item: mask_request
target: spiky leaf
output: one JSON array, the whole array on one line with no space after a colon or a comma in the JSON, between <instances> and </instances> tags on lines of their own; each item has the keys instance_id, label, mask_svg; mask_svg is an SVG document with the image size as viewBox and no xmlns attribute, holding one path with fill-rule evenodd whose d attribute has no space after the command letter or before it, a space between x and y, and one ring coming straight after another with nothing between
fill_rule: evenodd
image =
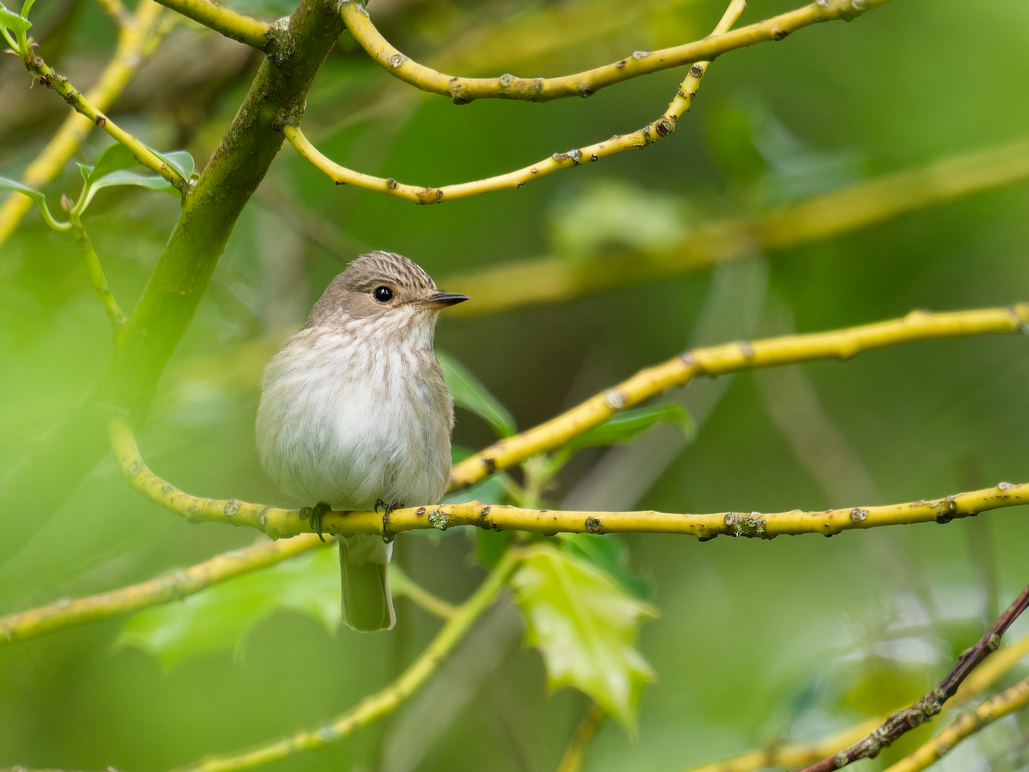
<instances>
[{"instance_id":1,"label":"spiky leaf","mask_svg":"<svg viewBox=\"0 0 1029 772\"><path fill-rule=\"evenodd\" d=\"M572 686L584 692L619 721L631 736L635 733L636 710L643 687L654 678L653 670L635 647L641 622L656 615L652 608L626 593L611 577L593 564L546 544L537 544L510 582L526 621L526 642L542 651L550 687Z\"/></svg>"}]
</instances>

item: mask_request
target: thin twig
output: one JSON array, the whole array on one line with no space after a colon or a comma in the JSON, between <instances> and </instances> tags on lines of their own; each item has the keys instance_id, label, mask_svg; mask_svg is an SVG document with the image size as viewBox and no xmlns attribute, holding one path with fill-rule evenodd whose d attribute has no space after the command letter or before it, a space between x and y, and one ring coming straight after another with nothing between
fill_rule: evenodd
<instances>
[{"instance_id":1,"label":"thin twig","mask_svg":"<svg viewBox=\"0 0 1029 772\"><path fill-rule=\"evenodd\" d=\"M521 78L508 74L495 78L464 78L443 74L415 62L386 41L371 22L363 2L345 0L341 10L344 21L354 38L375 61L392 75L422 90L450 97L456 104L465 104L476 99L489 98L513 99L541 102L570 97L587 97L604 87L643 75L700 61L709 61L726 52L767 41L781 40L791 33L819 22L853 19L867 11L885 4L888 0L819 0L801 8L734 31L710 36L702 40L671 48L653 51L639 51L614 63L583 72L555 78Z\"/></svg>"},{"instance_id":2,"label":"thin twig","mask_svg":"<svg viewBox=\"0 0 1029 772\"><path fill-rule=\"evenodd\" d=\"M887 769L886 772L919 772L944 756L958 743L997 720L1029 704L1029 677L993 696L974 709L961 715L942 731L911 754Z\"/></svg>"},{"instance_id":3,"label":"thin twig","mask_svg":"<svg viewBox=\"0 0 1029 772\"><path fill-rule=\"evenodd\" d=\"M152 0L141 0L137 7L133 23L120 28L116 54L102 74L99 81L84 97L100 114L109 108L121 93L142 61L153 52L164 36L165 26L162 22L165 17L165 10ZM74 111L68 117L40 155L29 165L22 179L26 186L38 189L55 179L80 146L85 137L94 125L94 121ZM32 207L32 201L25 196L13 195L0 208L0 245L11 235L24 215Z\"/></svg>"},{"instance_id":4,"label":"thin twig","mask_svg":"<svg viewBox=\"0 0 1029 772\"><path fill-rule=\"evenodd\" d=\"M616 135L603 142L555 154L536 163L508 173L467 183L439 187L414 185L401 183L392 178L383 178L354 171L333 162L316 149L297 126L287 125L283 130L288 141L301 156L332 179L337 184L347 184L390 195L423 205L441 203L497 190L521 188L524 184L559 170L579 166L587 159L593 162L628 149L641 149L669 136L676 128L677 122L690 108L710 61L701 61L694 64L664 114L642 128L627 135ZM730 29L746 9L746 0L733 0L712 34L718 35Z\"/></svg>"},{"instance_id":5,"label":"thin twig","mask_svg":"<svg viewBox=\"0 0 1029 772\"><path fill-rule=\"evenodd\" d=\"M1029 605L1029 585L974 646L964 651L959 657L955 665L936 687L917 702L905 709L892 714L885 722L862 739L832 756L803 768L800 772L831 772L864 758L873 758L907 732L936 716L941 710L945 702L954 695L965 678L988 656L999 648L1001 638L1010 626Z\"/></svg>"},{"instance_id":6,"label":"thin twig","mask_svg":"<svg viewBox=\"0 0 1029 772\"><path fill-rule=\"evenodd\" d=\"M25 59L25 66L40 82L63 97L73 109L90 120L131 151L137 161L169 181L176 188L184 193L189 189L189 182L180 173L147 147L134 135L124 130L112 121L85 96L72 86L68 79L55 72L42 58L33 52Z\"/></svg>"}]
</instances>

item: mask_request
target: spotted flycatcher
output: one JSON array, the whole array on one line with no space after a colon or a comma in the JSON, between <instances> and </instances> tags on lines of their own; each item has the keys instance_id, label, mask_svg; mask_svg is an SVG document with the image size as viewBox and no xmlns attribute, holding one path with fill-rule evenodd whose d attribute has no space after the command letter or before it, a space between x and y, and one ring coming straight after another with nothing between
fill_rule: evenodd
<instances>
[{"instance_id":1,"label":"spotted flycatcher","mask_svg":"<svg viewBox=\"0 0 1029 772\"><path fill-rule=\"evenodd\" d=\"M446 491L451 465L451 432L454 420L453 404L433 351L433 336L439 310L467 300L467 296L440 292L426 272L403 255L378 251L358 257L331 283L314 306L305 327L290 338L264 370L256 427L257 446L263 468L284 492L312 505L316 520L329 508L345 511L368 511L374 508L437 503ZM340 538L343 622L359 632L390 629L396 621L386 570L393 547L378 536L360 535Z\"/></svg>"}]
</instances>

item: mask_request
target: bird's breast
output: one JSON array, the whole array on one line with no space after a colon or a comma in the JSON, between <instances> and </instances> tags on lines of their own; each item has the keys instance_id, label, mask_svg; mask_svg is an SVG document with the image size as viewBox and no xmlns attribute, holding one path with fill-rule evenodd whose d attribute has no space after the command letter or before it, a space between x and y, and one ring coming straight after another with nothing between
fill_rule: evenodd
<instances>
[{"instance_id":1,"label":"bird's breast","mask_svg":"<svg viewBox=\"0 0 1029 772\"><path fill-rule=\"evenodd\" d=\"M450 471L450 432L453 421L453 408L438 365L431 350L365 344L350 336L331 334L309 336L306 329L288 343L266 368L257 420L258 451L264 468L284 491L309 504L325 501L340 509L371 509L377 499L397 500L406 505L436 503L443 495Z\"/></svg>"}]
</instances>

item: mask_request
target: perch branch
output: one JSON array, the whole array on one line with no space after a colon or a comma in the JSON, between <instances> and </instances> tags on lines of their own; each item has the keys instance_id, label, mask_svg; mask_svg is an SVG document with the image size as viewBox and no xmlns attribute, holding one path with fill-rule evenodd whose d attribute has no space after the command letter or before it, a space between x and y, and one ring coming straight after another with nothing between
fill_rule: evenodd
<instances>
[{"instance_id":1,"label":"perch branch","mask_svg":"<svg viewBox=\"0 0 1029 772\"><path fill-rule=\"evenodd\" d=\"M422 90L451 98L456 104L465 104L476 99L497 98L544 102L567 97L587 97L604 87L643 75L700 61L709 61L726 52L763 42L782 39L791 33L816 23L842 19L850 20L890 0L819 0L801 8L734 31L710 36L702 40L670 48L648 52L639 51L617 62L579 73L555 78L521 78L508 74L495 78L462 78L443 74L415 62L392 46L374 27L362 2L347 0L342 5L342 18L355 39L369 55L390 74Z\"/></svg>"},{"instance_id":2,"label":"perch branch","mask_svg":"<svg viewBox=\"0 0 1029 772\"><path fill-rule=\"evenodd\" d=\"M1011 307L935 314L915 311L903 318L835 331L798 335L698 349L641 372L559 416L532 429L501 441L454 466L451 475L450 490L460 489L480 480L494 471L512 467L535 455L557 449L574 437L603 422L618 411L638 404L674 386L682 386L698 375L712 376L752 369L824 359L846 359L860 352L911 341L985 334L1029 333L1029 302Z\"/></svg>"},{"instance_id":3,"label":"perch branch","mask_svg":"<svg viewBox=\"0 0 1029 772\"><path fill-rule=\"evenodd\" d=\"M650 511L630 512L593 512L534 509L471 502L433 506L410 507L393 511L386 522L381 514L373 512L327 512L321 520L322 533L337 535L370 534L394 534L406 531L472 526L498 531L513 530L540 533L664 533L690 535L705 540L721 535L771 539L779 535L818 533L829 536L848 530L928 522L943 523L989 510L1017 506L1029 502L1029 483L1019 484L1002 483L993 488L957 494L938 499L874 507L858 507L811 512L797 510L771 514L753 513L675 514ZM276 539L312 532L313 527L303 510L289 510L232 500L220 500L191 496L155 475L143 462L130 427L120 419L111 423L110 436L116 460L127 480L137 491L155 503L194 522L218 522L257 528Z\"/></svg>"},{"instance_id":4,"label":"perch branch","mask_svg":"<svg viewBox=\"0 0 1029 772\"><path fill-rule=\"evenodd\" d=\"M502 588L521 560L519 550L509 550L471 597L457 608L428 647L399 678L383 690L362 700L358 705L315 729L301 731L289 737L236 754L209 757L179 772L232 772L253 767L286 757L296 752L321 748L350 734L355 730L393 711L423 685L462 638L474 622L494 601Z\"/></svg>"},{"instance_id":5,"label":"perch branch","mask_svg":"<svg viewBox=\"0 0 1029 772\"><path fill-rule=\"evenodd\" d=\"M800 772L831 772L861 759L876 757L883 748L888 747L904 734L939 714L945 702L952 697L969 674L988 656L999 648L1002 636L1029 604L1029 586L1018 597L976 644L962 653L954 666L935 688L914 704L891 715L885 722L859 741L820 761L803 768ZM1023 697L1029 699L1029 689L1023 687ZM959 724L965 720L967 714L954 723Z\"/></svg>"},{"instance_id":6,"label":"perch branch","mask_svg":"<svg viewBox=\"0 0 1029 772\"><path fill-rule=\"evenodd\" d=\"M678 120L691 106L709 62L701 61L693 65L674 98L662 116L631 134L614 136L606 141L561 153L557 153L530 166L504 174L467 183L438 187L426 187L400 183L392 178L381 178L354 171L333 162L316 149L297 126L287 125L283 130L288 141L301 156L332 179L337 184L350 184L361 188L383 193L424 205L444 202L502 189L518 189L528 182L556 171L581 165L585 158L593 162L628 149L641 149L670 135L675 129ZM730 29L746 9L746 0L732 0L715 30L715 35Z\"/></svg>"},{"instance_id":7,"label":"perch branch","mask_svg":"<svg viewBox=\"0 0 1029 772\"><path fill-rule=\"evenodd\" d=\"M208 0L156 0L162 5L224 36L263 51L269 44L272 25L242 14L237 13Z\"/></svg>"},{"instance_id":8,"label":"perch branch","mask_svg":"<svg viewBox=\"0 0 1029 772\"><path fill-rule=\"evenodd\" d=\"M133 23L121 26L115 56L105 69L98 82L84 97L100 113L108 109L122 92L139 65L158 45L164 34L164 10L152 0L142 0L137 7ZM94 124L92 120L74 111L68 117L40 155L29 165L22 179L24 185L38 189L55 179L79 147ZM21 219L32 206L32 200L23 195L11 195L0 208L0 246L13 233Z\"/></svg>"},{"instance_id":9,"label":"perch branch","mask_svg":"<svg viewBox=\"0 0 1029 772\"><path fill-rule=\"evenodd\" d=\"M227 552L186 569L114 591L72 600L62 600L34 609L0 618L0 646L102 621L153 606L165 604L197 593L209 587L247 573L269 566L324 544L314 534L306 534L293 539L263 543L244 549Z\"/></svg>"}]
</instances>

